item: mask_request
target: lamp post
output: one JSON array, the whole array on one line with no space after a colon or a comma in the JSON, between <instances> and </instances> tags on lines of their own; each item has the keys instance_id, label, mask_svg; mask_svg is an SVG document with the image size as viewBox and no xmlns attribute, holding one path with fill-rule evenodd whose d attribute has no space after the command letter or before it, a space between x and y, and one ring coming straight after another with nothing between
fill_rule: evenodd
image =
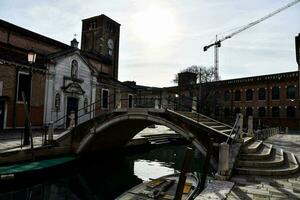
<instances>
[{"instance_id":1,"label":"lamp post","mask_svg":"<svg viewBox=\"0 0 300 200\"><path fill-rule=\"evenodd\" d=\"M29 145L30 130L28 129L32 128L30 126L29 115L30 117L31 100L31 90L28 95L23 95L29 99L26 99L27 103L28 116L26 116L25 123L24 133L24 137L23 144L25 145ZM27 60L30 65L29 75L30 79L30 84L31 86L32 78L32 68L35 62L36 58L36 52L32 49L31 48L28 52L28 60ZM32 142L32 137L31 139L31 144ZM26 110L26 107L25 108Z\"/></svg>"}]
</instances>

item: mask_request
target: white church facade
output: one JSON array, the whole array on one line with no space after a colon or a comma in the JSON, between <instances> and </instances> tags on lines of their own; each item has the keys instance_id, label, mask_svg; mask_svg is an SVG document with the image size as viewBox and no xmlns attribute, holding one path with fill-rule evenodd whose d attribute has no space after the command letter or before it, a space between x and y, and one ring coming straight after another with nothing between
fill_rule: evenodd
<instances>
[{"instance_id":1,"label":"white church facade","mask_svg":"<svg viewBox=\"0 0 300 200\"><path fill-rule=\"evenodd\" d=\"M70 114L75 113L75 122L77 125L94 117L95 113L92 105L94 105L96 100L97 74L96 70L93 69L81 54L80 49L73 49L61 52L48 56L50 60L49 64L47 64L47 72L45 88L45 94L44 123L54 122L55 126L61 126L61 128L68 128L70 121Z\"/></svg>"}]
</instances>

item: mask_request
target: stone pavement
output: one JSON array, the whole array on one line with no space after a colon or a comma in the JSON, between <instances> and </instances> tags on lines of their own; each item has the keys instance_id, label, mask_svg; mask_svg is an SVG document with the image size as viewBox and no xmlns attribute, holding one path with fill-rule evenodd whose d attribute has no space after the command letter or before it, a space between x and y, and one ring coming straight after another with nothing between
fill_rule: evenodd
<instances>
[{"instance_id":1,"label":"stone pavement","mask_svg":"<svg viewBox=\"0 0 300 200\"><path fill-rule=\"evenodd\" d=\"M8 151L19 150L25 147L21 145L22 134L22 130L8 130L6 131L2 131L0 134L0 153L6 152ZM33 141L34 147L38 147L42 145L43 140L42 135L42 131L37 129L35 130L33 130ZM57 136L58 135L54 135L54 140ZM31 145L27 146L30 147L30 146Z\"/></svg>"},{"instance_id":2,"label":"stone pavement","mask_svg":"<svg viewBox=\"0 0 300 200\"><path fill-rule=\"evenodd\" d=\"M236 184L226 199L233 200L242 200L255 199L259 200L292 199L300 199L300 172L296 173L295 175L279 177L261 176L240 175L236 175L230 180L236 182ZM300 134L280 134L271 137L266 140L265 139L265 143L270 143L276 148L281 148L285 151L294 153L299 161L300 155Z\"/></svg>"}]
</instances>

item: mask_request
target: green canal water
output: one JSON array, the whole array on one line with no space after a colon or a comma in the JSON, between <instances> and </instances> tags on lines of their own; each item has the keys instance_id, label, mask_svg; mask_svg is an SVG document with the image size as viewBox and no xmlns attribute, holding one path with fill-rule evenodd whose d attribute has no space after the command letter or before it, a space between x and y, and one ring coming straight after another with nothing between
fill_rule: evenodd
<instances>
[{"instance_id":1,"label":"green canal water","mask_svg":"<svg viewBox=\"0 0 300 200\"><path fill-rule=\"evenodd\" d=\"M167 145L163 147L157 147L151 150L139 149L133 152L118 152L94 155L92 158L86 159L76 163L62 173L58 174L47 174L47 178L31 180L30 176L23 184L16 182L8 188L0 189L0 200L34 200L32 199L52 200L110 200L115 198L127 190L134 186L150 179L174 173L174 171L180 171L181 166L187 145ZM191 172L200 175L202 167L203 156L195 149L191 168Z\"/></svg>"}]
</instances>

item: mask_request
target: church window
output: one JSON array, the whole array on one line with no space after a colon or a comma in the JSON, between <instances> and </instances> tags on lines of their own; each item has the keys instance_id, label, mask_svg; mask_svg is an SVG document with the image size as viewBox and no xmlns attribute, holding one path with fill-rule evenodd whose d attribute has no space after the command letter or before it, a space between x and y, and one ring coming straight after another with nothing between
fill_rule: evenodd
<instances>
[{"instance_id":1,"label":"church window","mask_svg":"<svg viewBox=\"0 0 300 200\"><path fill-rule=\"evenodd\" d=\"M71 77L74 78L78 78L78 62L75 60L73 60L71 66Z\"/></svg>"}]
</instances>

